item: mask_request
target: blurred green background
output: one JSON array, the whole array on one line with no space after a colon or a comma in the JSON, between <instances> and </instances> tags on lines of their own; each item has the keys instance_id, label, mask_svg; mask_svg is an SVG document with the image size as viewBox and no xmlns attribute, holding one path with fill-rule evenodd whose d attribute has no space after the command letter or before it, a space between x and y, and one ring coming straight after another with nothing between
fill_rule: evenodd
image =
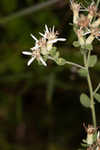
<instances>
[{"instance_id":1,"label":"blurred green background","mask_svg":"<svg viewBox=\"0 0 100 150\"><path fill-rule=\"evenodd\" d=\"M57 43L56 45L61 54L66 60L82 64L83 62L82 56L80 55L80 51L72 46L73 41L77 39L70 24L72 21L72 11L70 10L69 1L61 0L49 0L49 4L47 0L0 0L0 150L58 150L77 149L80 147L80 143L83 137L85 137L84 129L82 125L84 121L86 124L91 123L91 113L89 109L86 109L80 104L79 99L81 92L86 92L88 95L88 87L86 81L86 79L79 76L77 68L68 65L62 66L57 66L53 61L48 61L48 67L40 66L35 62L28 67L27 62L30 58L21 54L23 50L28 50L34 46L34 42L30 35L32 32L38 39L39 35L38 32L43 32L46 23L50 28L54 25L59 32L61 37L67 38L67 41L62 43ZM100 62L99 58L100 54L100 42L94 41L94 50L92 53L98 55L98 62L96 66L91 71L92 78L94 89L100 81ZM100 125L100 104L96 103L97 125ZM19 12L24 9L24 13ZM31 11L27 12L28 7Z\"/></svg>"}]
</instances>

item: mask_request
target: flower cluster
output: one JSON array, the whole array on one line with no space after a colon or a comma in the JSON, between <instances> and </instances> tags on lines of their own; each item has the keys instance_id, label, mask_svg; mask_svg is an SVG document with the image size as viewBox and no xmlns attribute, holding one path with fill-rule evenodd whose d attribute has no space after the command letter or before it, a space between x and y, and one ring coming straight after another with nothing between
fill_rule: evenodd
<instances>
[{"instance_id":1,"label":"flower cluster","mask_svg":"<svg viewBox=\"0 0 100 150\"><path fill-rule=\"evenodd\" d=\"M31 58L28 62L27 65L29 66L35 59L40 63L45 66L47 66L47 62L46 64L47 59L51 59L57 61L55 60L59 57L59 53L57 52L56 51L56 47L53 46L53 44L59 41L64 41L67 39L63 38L58 38L58 34L57 30L55 33L54 29L54 25L52 29L50 28L49 30L46 24L45 26L45 31L43 35L43 33L39 33L41 36L42 37L38 40L32 33L31 36L35 41L35 46L29 49L31 49L31 52L23 51L22 54L29 55L31 56Z\"/></svg>"},{"instance_id":2,"label":"flower cluster","mask_svg":"<svg viewBox=\"0 0 100 150\"><path fill-rule=\"evenodd\" d=\"M100 150L100 131L97 131L98 128L95 129L92 125L88 125L88 127L85 126L85 123L84 126L86 133L87 131L87 136L86 140L83 140L84 143L86 143L82 145L87 147L87 150Z\"/></svg>"},{"instance_id":3,"label":"flower cluster","mask_svg":"<svg viewBox=\"0 0 100 150\"><path fill-rule=\"evenodd\" d=\"M74 30L78 38L78 39L77 45L82 47L80 48L85 48L89 49L91 46L94 39L97 38L99 41L100 33L100 14L97 10L97 8L94 2L92 2L88 8L82 8L80 4L77 3L73 0L71 2L71 8L73 12L73 20ZM88 12L87 13L87 15L84 15L84 11Z\"/></svg>"}]
</instances>

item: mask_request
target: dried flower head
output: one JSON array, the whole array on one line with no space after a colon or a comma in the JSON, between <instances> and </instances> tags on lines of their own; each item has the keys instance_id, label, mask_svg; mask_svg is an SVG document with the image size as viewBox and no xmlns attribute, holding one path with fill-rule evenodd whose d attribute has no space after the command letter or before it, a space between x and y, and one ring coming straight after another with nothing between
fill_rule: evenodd
<instances>
[{"instance_id":1,"label":"dried flower head","mask_svg":"<svg viewBox=\"0 0 100 150\"><path fill-rule=\"evenodd\" d=\"M83 36L83 32L84 33L82 29L78 29L77 31L76 29L76 33L78 37L78 40L81 46L84 46L85 44L85 40Z\"/></svg>"},{"instance_id":2,"label":"dried flower head","mask_svg":"<svg viewBox=\"0 0 100 150\"><path fill-rule=\"evenodd\" d=\"M88 145L92 145L94 141L93 138L94 133L97 131L97 128L94 128L93 125L88 125L88 127L85 126L85 124L82 125L84 126L86 133L87 131L87 137L86 142Z\"/></svg>"},{"instance_id":3,"label":"dried flower head","mask_svg":"<svg viewBox=\"0 0 100 150\"><path fill-rule=\"evenodd\" d=\"M83 124L83 128L84 127L86 132L88 133L86 134L94 134L97 130L97 128L94 128L93 125L88 124L88 127L85 126L85 124Z\"/></svg>"},{"instance_id":4,"label":"dried flower head","mask_svg":"<svg viewBox=\"0 0 100 150\"><path fill-rule=\"evenodd\" d=\"M76 3L74 0L70 0L71 4L71 8L73 12L78 12L79 14L80 8L80 4Z\"/></svg>"},{"instance_id":5,"label":"dried flower head","mask_svg":"<svg viewBox=\"0 0 100 150\"><path fill-rule=\"evenodd\" d=\"M96 15L97 9L97 8L94 2L92 2L90 6L88 8L89 14L94 17Z\"/></svg>"},{"instance_id":6,"label":"dried flower head","mask_svg":"<svg viewBox=\"0 0 100 150\"><path fill-rule=\"evenodd\" d=\"M88 27L90 22L89 18L83 14L81 14L79 19L78 22L78 26L81 28Z\"/></svg>"},{"instance_id":7,"label":"dried flower head","mask_svg":"<svg viewBox=\"0 0 100 150\"><path fill-rule=\"evenodd\" d=\"M81 4L77 4L75 1L71 1L71 5L73 12L73 24L76 24L76 26L74 26L74 30L78 38L79 43L82 48L85 48L83 47L87 48L89 46L87 45L92 45L92 41L93 42L95 38L99 40L100 40L99 38L100 36L100 17L98 17L97 8L94 2L93 1L87 9L83 8L83 10L79 7L80 5ZM84 15L82 12L80 15L80 11L86 11L87 11L87 15Z\"/></svg>"}]
</instances>

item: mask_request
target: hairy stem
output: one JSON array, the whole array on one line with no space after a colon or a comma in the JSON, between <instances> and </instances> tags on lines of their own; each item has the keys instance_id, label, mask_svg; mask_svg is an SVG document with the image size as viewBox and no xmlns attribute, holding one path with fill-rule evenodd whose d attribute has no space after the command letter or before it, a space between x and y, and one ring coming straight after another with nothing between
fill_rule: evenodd
<instances>
[{"instance_id":1,"label":"hairy stem","mask_svg":"<svg viewBox=\"0 0 100 150\"><path fill-rule=\"evenodd\" d=\"M96 118L95 107L93 93L93 89L91 80L89 72L88 64L88 60L86 56L86 54L84 54L84 64L86 68L88 73L87 74L87 80L90 94L91 108L92 117L94 128L96 128ZM90 51L88 54L88 59L90 56Z\"/></svg>"}]
</instances>

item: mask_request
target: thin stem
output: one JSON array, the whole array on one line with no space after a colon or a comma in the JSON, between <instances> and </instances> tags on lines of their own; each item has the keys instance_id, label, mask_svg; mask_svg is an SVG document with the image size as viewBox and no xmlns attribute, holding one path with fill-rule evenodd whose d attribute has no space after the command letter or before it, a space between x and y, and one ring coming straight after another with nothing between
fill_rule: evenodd
<instances>
[{"instance_id":1,"label":"thin stem","mask_svg":"<svg viewBox=\"0 0 100 150\"><path fill-rule=\"evenodd\" d=\"M100 0L97 0L96 7L98 8L100 1Z\"/></svg>"},{"instance_id":2,"label":"thin stem","mask_svg":"<svg viewBox=\"0 0 100 150\"><path fill-rule=\"evenodd\" d=\"M84 54L84 64L86 68L88 73L87 76L87 80L89 88L90 95L91 107L92 118L93 122L94 128L96 128L96 120L95 107L94 103L93 90L92 84L89 72L88 64L87 60L88 60L86 56L86 54ZM88 54L88 59L90 56L89 57L90 53L90 51Z\"/></svg>"},{"instance_id":3,"label":"thin stem","mask_svg":"<svg viewBox=\"0 0 100 150\"><path fill-rule=\"evenodd\" d=\"M72 62L66 61L66 64L72 65L79 68L84 69L86 68L78 64Z\"/></svg>"},{"instance_id":4,"label":"thin stem","mask_svg":"<svg viewBox=\"0 0 100 150\"><path fill-rule=\"evenodd\" d=\"M73 65L73 66L83 69L85 69L85 67L75 63L68 61L66 61L65 64ZM56 62L54 58L50 56L48 58Z\"/></svg>"},{"instance_id":5,"label":"thin stem","mask_svg":"<svg viewBox=\"0 0 100 150\"><path fill-rule=\"evenodd\" d=\"M96 5L97 10L100 2L100 0L97 0ZM96 18L96 17L95 15L93 21L94 22Z\"/></svg>"},{"instance_id":6,"label":"thin stem","mask_svg":"<svg viewBox=\"0 0 100 150\"><path fill-rule=\"evenodd\" d=\"M96 93L100 88L100 82L97 87L93 93L94 96Z\"/></svg>"}]
</instances>

